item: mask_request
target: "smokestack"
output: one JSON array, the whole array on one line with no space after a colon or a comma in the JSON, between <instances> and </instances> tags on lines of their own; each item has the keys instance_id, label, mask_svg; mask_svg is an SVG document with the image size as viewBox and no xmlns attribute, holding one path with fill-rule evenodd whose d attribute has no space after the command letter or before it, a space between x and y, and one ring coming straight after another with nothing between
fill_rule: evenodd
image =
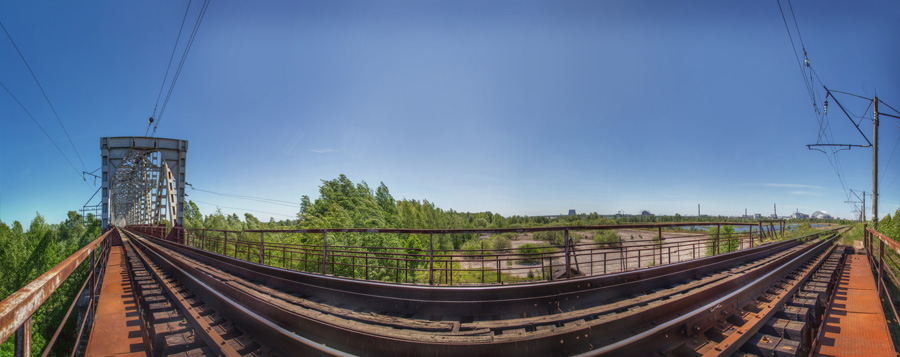
<instances>
[{"instance_id":1,"label":"smokestack","mask_svg":"<svg viewBox=\"0 0 900 357\"><path fill-rule=\"evenodd\" d=\"M775 218L777 218L777 206L774 202L773 204L774 214L775 214Z\"/></svg>"}]
</instances>

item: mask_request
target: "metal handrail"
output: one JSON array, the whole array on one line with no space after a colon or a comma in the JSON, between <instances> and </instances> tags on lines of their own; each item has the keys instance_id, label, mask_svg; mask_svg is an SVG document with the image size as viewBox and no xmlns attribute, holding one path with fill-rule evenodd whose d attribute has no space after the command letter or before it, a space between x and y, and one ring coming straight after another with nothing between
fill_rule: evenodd
<instances>
[{"instance_id":1,"label":"metal handrail","mask_svg":"<svg viewBox=\"0 0 900 357\"><path fill-rule=\"evenodd\" d=\"M752 248L755 244L778 235L775 229L769 229L768 234L762 234L752 227L771 228L758 222L680 222L672 223L484 229L414 229L340 228L269 230L222 230L173 228L184 230L182 244L254 263L265 264L288 269L359 279L372 280L371 271L375 274L374 280L418 284L424 283L454 285L454 274L466 273L470 283L477 283L480 274L480 284L501 284L574 277L572 269L590 276L645 268L723 253L735 248L722 249L738 243L738 250ZM529 253L516 248L447 250L434 248L434 234L468 234L555 231L570 231L616 229L648 229L658 237L624 241L615 244L597 243L576 243L566 238L563 245L536 247L548 250ZM424 235L424 248L333 245L327 242L328 233L387 233ZM718 227L730 225L747 226L748 231L718 234L718 230L684 235L674 239L662 236L664 227L702 226ZM265 233L276 234L323 234L323 241L318 244L300 244L266 241ZM137 230L161 238L168 237L167 228L136 225ZM453 264L466 264L467 268L453 266ZM528 264L511 264L519 261L528 261Z\"/></svg>"},{"instance_id":2,"label":"metal handrail","mask_svg":"<svg viewBox=\"0 0 900 357\"><path fill-rule=\"evenodd\" d=\"M97 284L97 267L102 266L109 249L109 238L114 230L110 230L105 233L70 256L28 284L0 302L0 343L4 342L15 333L16 337L15 356L31 356L31 334L32 316L85 260L90 259L91 270L85 282L90 286L91 295L87 314L91 313L95 307ZM57 332L45 348L45 354L49 351L58 336L60 327ZM60 328L66 323L72 308L70 308L65 318L61 323ZM99 258L95 258L95 252L99 248L101 253ZM79 332L79 339L84 327L83 324ZM78 301L77 296L73 305Z\"/></svg>"},{"instance_id":3,"label":"metal handrail","mask_svg":"<svg viewBox=\"0 0 900 357\"><path fill-rule=\"evenodd\" d=\"M890 306L896 322L900 322L900 315L897 311L890 293L886 293L884 273L885 269L884 252L886 244L896 252L900 253L900 243L865 224L864 227L864 248L871 267L877 266L876 286L879 298L887 297ZM887 270L890 275L896 287L900 289L900 281L891 267L887 265ZM873 241L876 237L879 241L878 259L876 265L874 246Z\"/></svg>"}]
</instances>

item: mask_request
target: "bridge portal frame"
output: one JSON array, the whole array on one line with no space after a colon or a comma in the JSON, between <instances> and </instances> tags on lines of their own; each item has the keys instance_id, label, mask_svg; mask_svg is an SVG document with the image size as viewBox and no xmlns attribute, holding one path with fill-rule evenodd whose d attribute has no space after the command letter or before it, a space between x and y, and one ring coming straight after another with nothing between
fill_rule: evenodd
<instances>
[{"instance_id":1,"label":"bridge portal frame","mask_svg":"<svg viewBox=\"0 0 900 357\"><path fill-rule=\"evenodd\" d=\"M134 150L153 152L157 153L161 166L167 165L171 171L176 192L175 197L175 218L172 224L177 227L183 226L185 185L186 157L189 141L176 139L147 137L101 137L100 141L102 169L101 203L102 227L104 231L108 229L110 222L116 223L114 218L129 220L133 220L124 224L146 224L151 222L145 222L133 221L137 219L144 220L147 216L146 211L148 207L138 207L139 213L138 217L113 217L111 210L111 194L112 182L117 170L129 154ZM166 197L173 197L170 190ZM171 207L171 202L166 203Z\"/></svg>"}]
</instances>

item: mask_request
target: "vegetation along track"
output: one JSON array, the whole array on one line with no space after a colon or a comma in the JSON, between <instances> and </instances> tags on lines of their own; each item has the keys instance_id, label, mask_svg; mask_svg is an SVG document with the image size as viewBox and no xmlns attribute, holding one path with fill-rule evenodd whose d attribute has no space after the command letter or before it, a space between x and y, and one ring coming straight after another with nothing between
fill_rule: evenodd
<instances>
[{"instance_id":1,"label":"vegetation along track","mask_svg":"<svg viewBox=\"0 0 900 357\"><path fill-rule=\"evenodd\" d=\"M795 267L822 250L833 240L834 233L825 241L806 242L818 235L764 245L747 250L632 272L543 283L503 286L434 287L391 284L309 274L255 264L152 238L134 239L158 264L171 266L168 271L177 271L179 281L228 319L246 331L255 331L243 324L260 325L258 332L249 332L261 344L276 352L285 351L329 354L346 353L360 355L446 355L479 354L502 355L545 354L556 355L619 353L664 353L680 348L739 310L729 306L744 306L751 297L734 292L765 279L779 279L789 273L787 266ZM715 314L715 319L700 323L688 333L685 324L701 317L700 310ZM266 327L282 330L275 342L262 341ZM205 296L232 301L236 306L222 308ZM715 302L733 297L746 298L725 306ZM245 316L233 317L232 310L243 312Z\"/></svg>"}]
</instances>

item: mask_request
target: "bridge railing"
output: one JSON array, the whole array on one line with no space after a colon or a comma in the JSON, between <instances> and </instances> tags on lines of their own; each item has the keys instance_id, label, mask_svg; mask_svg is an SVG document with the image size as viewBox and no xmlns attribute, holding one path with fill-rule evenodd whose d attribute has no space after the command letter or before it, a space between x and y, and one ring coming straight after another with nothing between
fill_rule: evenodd
<instances>
[{"instance_id":1,"label":"bridge railing","mask_svg":"<svg viewBox=\"0 0 900 357\"><path fill-rule=\"evenodd\" d=\"M680 223L488 229L324 229L232 231L228 230L188 229L185 235L185 245L252 262L306 272L351 278L409 284L455 285L466 284L505 284L607 274L664 265L753 247L765 238L771 239L778 234L774 228L761 234L753 228L762 226L758 223L730 222L721 223L688 222ZM560 232L564 238L557 244L536 244L528 246L499 247L485 247L487 239L465 249L443 249L435 246L441 236L466 234L482 237L486 234ZM583 243L594 233L606 229L631 230L630 239L622 237L621 242L603 243ZM394 246L369 245L381 234L395 234L401 243ZM710 230L677 231L663 230L668 227L715 227ZM722 226L745 226L742 231L727 234L719 231ZM353 244L334 245L335 237L346 238L354 233L358 237L339 240L357 242ZM410 241L411 235L423 244L396 246Z\"/></svg>"},{"instance_id":2,"label":"bridge railing","mask_svg":"<svg viewBox=\"0 0 900 357\"><path fill-rule=\"evenodd\" d=\"M887 288L886 283L888 278L892 282L895 288L900 289L900 281L895 271L900 266L900 262L896 259L898 254L900 254L900 243L884 234L870 227L866 223L864 231L864 248L871 267L876 270L876 281L878 296L883 299L886 295L894 317L894 321L900 322L900 316L898 313L891 294L886 292ZM889 253L885 258L885 246L896 253ZM888 274L886 279L885 271Z\"/></svg>"},{"instance_id":3,"label":"bridge railing","mask_svg":"<svg viewBox=\"0 0 900 357\"><path fill-rule=\"evenodd\" d=\"M114 230L110 230L105 233L2 301L0 305L0 343L4 342L15 333L15 356L31 356L32 316L50 297L83 263L87 263L90 270L81 287L49 342L45 346L42 356L47 356L55 345L79 299L86 288L90 292L88 304L77 332L73 348L77 350L87 323L94 316L99 288L97 283L99 274L107 259L112 235L116 234Z\"/></svg>"}]
</instances>

